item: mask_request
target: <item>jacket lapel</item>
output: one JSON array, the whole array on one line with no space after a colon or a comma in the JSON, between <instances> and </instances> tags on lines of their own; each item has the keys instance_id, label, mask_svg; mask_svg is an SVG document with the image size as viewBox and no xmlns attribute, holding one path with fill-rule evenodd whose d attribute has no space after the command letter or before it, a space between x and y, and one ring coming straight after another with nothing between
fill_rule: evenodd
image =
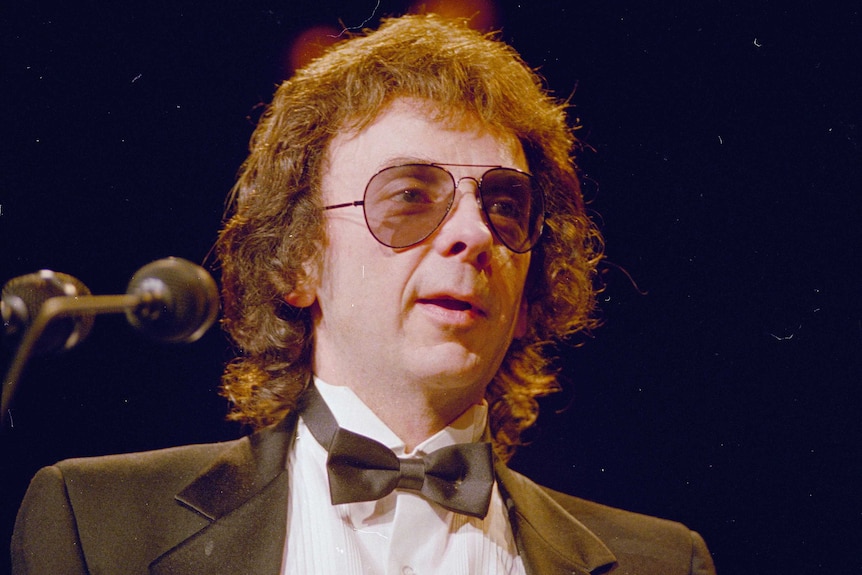
<instances>
[{"instance_id":1,"label":"jacket lapel","mask_svg":"<svg viewBox=\"0 0 862 575\"><path fill-rule=\"evenodd\" d=\"M497 476L504 501L508 509L513 532L528 575L578 574L582 575L604 573L616 563L616 558L600 539L558 504L535 484L523 476L507 468L504 464L498 463L496 467Z\"/></svg>"},{"instance_id":2,"label":"jacket lapel","mask_svg":"<svg viewBox=\"0 0 862 575\"><path fill-rule=\"evenodd\" d=\"M280 425L238 441L175 498L178 502L210 521L202 530L187 534L187 538L150 564L150 570L153 575L167 574L178 575L205 573L214 575L232 573L279 574L281 566L287 521L288 475L285 471L286 458L295 427L295 418L289 416Z\"/></svg>"}]
</instances>

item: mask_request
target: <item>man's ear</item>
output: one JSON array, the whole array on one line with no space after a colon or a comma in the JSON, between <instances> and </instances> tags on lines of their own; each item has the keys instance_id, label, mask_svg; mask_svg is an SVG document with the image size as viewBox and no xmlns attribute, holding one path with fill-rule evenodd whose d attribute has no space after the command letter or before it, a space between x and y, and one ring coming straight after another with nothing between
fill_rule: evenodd
<instances>
[{"instance_id":1,"label":"man's ear","mask_svg":"<svg viewBox=\"0 0 862 575\"><path fill-rule=\"evenodd\" d=\"M304 273L303 277L299 278L292 290L283 296L284 301L289 305L293 307L302 308L308 307L314 304L316 300L317 273L315 268L311 264L307 264L303 266L304 268Z\"/></svg>"},{"instance_id":2,"label":"man's ear","mask_svg":"<svg viewBox=\"0 0 862 575\"><path fill-rule=\"evenodd\" d=\"M284 295L284 301L292 307L303 308L311 306L316 301L316 296L312 291L299 287L296 290Z\"/></svg>"},{"instance_id":3,"label":"man's ear","mask_svg":"<svg viewBox=\"0 0 862 575\"><path fill-rule=\"evenodd\" d=\"M528 309L529 307L525 296L523 295L519 306L518 315L516 322L514 336L517 339L526 335L528 323Z\"/></svg>"}]
</instances>

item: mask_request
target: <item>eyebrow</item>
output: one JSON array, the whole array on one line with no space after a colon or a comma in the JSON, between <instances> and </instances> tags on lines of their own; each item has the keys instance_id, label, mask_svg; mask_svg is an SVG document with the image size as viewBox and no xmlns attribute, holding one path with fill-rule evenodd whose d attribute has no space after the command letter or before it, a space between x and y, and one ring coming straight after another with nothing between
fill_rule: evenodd
<instances>
[{"instance_id":1,"label":"eyebrow","mask_svg":"<svg viewBox=\"0 0 862 575\"><path fill-rule=\"evenodd\" d=\"M414 156L398 156L396 157L388 158L381 162L376 166L378 171L391 167L409 164L434 164L435 162L431 159L426 157L422 158Z\"/></svg>"},{"instance_id":2,"label":"eyebrow","mask_svg":"<svg viewBox=\"0 0 862 575\"><path fill-rule=\"evenodd\" d=\"M497 168L507 168L522 171L521 169L501 164L473 164L457 163L436 161L429 158L423 158L412 156L398 156L380 162L376 167L378 171L393 167L411 164L420 164L444 166L457 167Z\"/></svg>"}]
</instances>

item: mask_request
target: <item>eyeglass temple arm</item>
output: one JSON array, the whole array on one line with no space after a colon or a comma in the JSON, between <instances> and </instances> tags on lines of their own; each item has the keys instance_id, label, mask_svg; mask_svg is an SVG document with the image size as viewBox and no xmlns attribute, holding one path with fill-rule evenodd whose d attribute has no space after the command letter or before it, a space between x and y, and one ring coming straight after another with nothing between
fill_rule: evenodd
<instances>
[{"instance_id":1,"label":"eyeglass temple arm","mask_svg":"<svg viewBox=\"0 0 862 575\"><path fill-rule=\"evenodd\" d=\"M364 206L364 200L358 200L352 202L337 204L322 207L324 210L328 210L342 208L347 207Z\"/></svg>"}]
</instances>

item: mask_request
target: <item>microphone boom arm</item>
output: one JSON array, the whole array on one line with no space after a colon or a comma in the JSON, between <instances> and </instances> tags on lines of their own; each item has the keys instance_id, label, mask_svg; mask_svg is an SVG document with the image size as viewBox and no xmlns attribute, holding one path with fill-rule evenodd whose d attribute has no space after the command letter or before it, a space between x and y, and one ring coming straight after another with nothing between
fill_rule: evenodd
<instances>
[{"instance_id":1,"label":"microphone boom arm","mask_svg":"<svg viewBox=\"0 0 862 575\"><path fill-rule=\"evenodd\" d=\"M9 369L3 381L2 400L0 400L0 422L4 428L14 393L23 372L41 336L50 323L56 319L94 313L122 313L149 303L156 298L147 292L138 294L87 296L66 296L52 297L45 301L35 319L26 331L19 345Z\"/></svg>"}]
</instances>

